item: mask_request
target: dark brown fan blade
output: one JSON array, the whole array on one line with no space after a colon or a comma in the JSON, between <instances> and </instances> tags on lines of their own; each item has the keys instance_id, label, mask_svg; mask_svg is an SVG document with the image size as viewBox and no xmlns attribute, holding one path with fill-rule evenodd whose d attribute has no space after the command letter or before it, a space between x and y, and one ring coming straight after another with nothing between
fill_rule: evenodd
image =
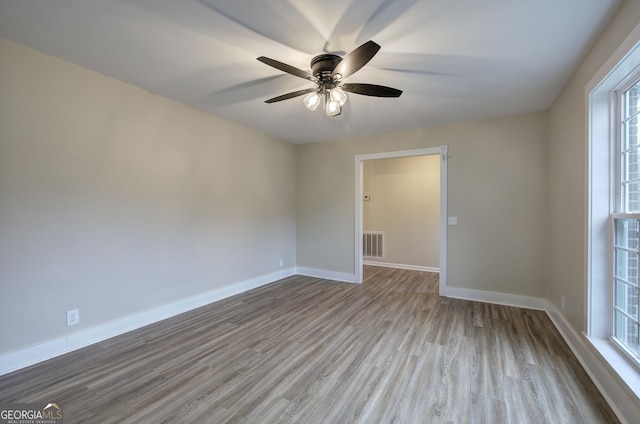
<instances>
[{"instance_id":1,"label":"dark brown fan blade","mask_svg":"<svg viewBox=\"0 0 640 424\"><path fill-rule=\"evenodd\" d=\"M289 93L269 99L264 102L266 103L272 103L281 101L289 99L313 92L318 90L318 88L308 88L310 89L306 89L293 92Z\"/></svg>"},{"instance_id":2,"label":"dark brown fan blade","mask_svg":"<svg viewBox=\"0 0 640 424\"><path fill-rule=\"evenodd\" d=\"M332 73L332 77L336 78L337 74L342 76L337 79L343 79L351 75L360 69L370 61L380 49L379 45L372 41L368 41L355 49L349 53L337 64Z\"/></svg>"},{"instance_id":3,"label":"dark brown fan blade","mask_svg":"<svg viewBox=\"0 0 640 424\"><path fill-rule=\"evenodd\" d=\"M267 57L262 56L257 58L257 60L268 65L292 75L312 81L317 83L317 79L311 74L307 72L287 64L278 61Z\"/></svg>"},{"instance_id":4,"label":"dark brown fan blade","mask_svg":"<svg viewBox=\"0 0 640 424\"><path fill-rule=\"evenodd\" d=\"M361 84L355 83L353 84L345 84L340 87L344 90L348 92L369 96L380 97L400 97L403 91L394 88L383 86L371 84Z\"/></svg>"}]
</instances>

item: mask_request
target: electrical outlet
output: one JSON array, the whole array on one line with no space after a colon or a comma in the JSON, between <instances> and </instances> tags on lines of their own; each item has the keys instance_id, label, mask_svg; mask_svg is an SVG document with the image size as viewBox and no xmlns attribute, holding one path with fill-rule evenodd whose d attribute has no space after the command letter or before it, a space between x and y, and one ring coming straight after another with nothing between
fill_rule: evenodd
<instances>
[{"instance_id":1,"label":"electrical outlet","mask_svg":"<svg viewBox=\"0 0 640 424\"><path fill-rule=\"evenodd\" d=\"M66 317L67 327L72 326L78 324L80 319L79 315L79 311L80 310L76 309L75 310L71 310L66 312Z\"/></svg>"},{"instance_id":2,"label":"electrical outlet","mask_svg":"<svg viewBox=\"0 0 640 424\"><path fill-rule=\"evenodd\" d=\"M565 311L566 303L565 298L563 295L561 298L561 307L562 311Z\"/></svg>"},{"instance_id":3,"label":"electrical outlet","mask_svg":"<svg viewBox=\"0 0 640 424\"><path fill-rule=\"evenodd\" d=\"M283 267L284 265L284 260L282 259L280 259L279 264L280 267Z\"/></svg>"}]
</instances>

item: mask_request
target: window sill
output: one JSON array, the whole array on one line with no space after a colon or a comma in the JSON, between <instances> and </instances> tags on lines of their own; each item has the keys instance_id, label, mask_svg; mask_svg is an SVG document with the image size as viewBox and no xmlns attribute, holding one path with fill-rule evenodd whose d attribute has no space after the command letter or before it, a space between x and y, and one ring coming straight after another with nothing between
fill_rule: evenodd
<instances>
[{"instance_id":1,"label":"window sill","mask_svg":"<svg viewBox=\"0 0 640 424\"><path fill-rule=\"evenodd\" d=\"M616 374L623 383L628 387L630 394L635 394L636 402L640 402L640 371L630 363L628 360L609 340L595 337L589 337L585 335L586 339L594 349Z\"/></svg>"}]
</instances>

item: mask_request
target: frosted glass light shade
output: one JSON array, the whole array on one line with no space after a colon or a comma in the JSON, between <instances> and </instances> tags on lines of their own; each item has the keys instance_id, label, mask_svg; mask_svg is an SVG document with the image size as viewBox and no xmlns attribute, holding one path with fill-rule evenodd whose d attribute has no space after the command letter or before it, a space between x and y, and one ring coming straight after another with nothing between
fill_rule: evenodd
<instances>
[{"instance_id":1,"label":"frosted glass light shade","mask_svg":"<svg viewBox=\"0 0 640 424\"><path fill-rule=\"evenodd\" d=\"M341 114L342 110L341 106L334 100L330 98L327 98L325 106L325 111L327 116L336 116Z\"/></svg>"},{"instance_id":2,"label":"frosted glass light shade","mask_svg":"<svg viewBox=\"0 0 640 424\"><path fill-rule=\"evenodd\" d=\"M335 101L338 105L338 106L342 106L346 103L347 99L347 96L345 92L339 87L335 87L335 88L331 90L330 95L331 99Z\"/></svg>"},{"instance_id":3,"label":"frosted glass light shade","mask_svg":"<svg viewBox=\"0 0 640 424\"><path fill-rule=\"evenodd\" d=\"M308 94L303 100L304 105L311 111L315 111L317 108L320 102L320 96L318 92L313 92L309 94Z\"/></svg>"}]
</instances>

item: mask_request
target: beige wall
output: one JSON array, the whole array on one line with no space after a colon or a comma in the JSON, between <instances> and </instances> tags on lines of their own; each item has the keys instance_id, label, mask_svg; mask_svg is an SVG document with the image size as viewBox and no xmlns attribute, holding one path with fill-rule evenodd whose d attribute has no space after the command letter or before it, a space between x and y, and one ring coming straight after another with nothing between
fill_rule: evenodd
<instances>
[{"instance_id":1,"label":"beige wall","mask_svg":"<svg viewBox=\"0 0 640 424\"><path fill-rule=\"evenodd\" d=\"M565 316L577 332L585 330L587 309L586 298L585 227L586 223L586 162L587 134L585 86L640 21L640 1L626 1L586 57L549 111L548 116L549 138L548 154L549 174L548 200L549 210L549 255L548 259L549 273L549 298L560 310L562 295L566 298Z\"/></svg>"},{"instance_id":2,"label":"beige wall","mask_svg":"<svg viewBox=\"0 0 640 424\"><path fill-rule=\"evenodd\" d=\"M0 39L0 324L0 353L4 353L251 278L279 271L279 259L284 258L286 268L295 266L295 173L296 147L96 73ZM65 310L80 308L81 325L65 328Z\"/></svg>"},{"instance_id":3,"label":"beige wall","mask_svg":"<svg viewBox=\"0 0 640 424\"><path fill-rule=\"evenodd\" d=\"M545 261L546 193L546 114L542 112L496 119L451 125L362 138L302 145L298 146L298 201L297 254L298 266L354 274L354 237L355 155L445 145L449 146L448 171L448 205L449 215L458 217L458 225L448 230L448 286L540 297L544 297L546 289Z\"/></svg>"},{"instance_id":4,"label":"beige wall","mask_svg":"<svg viewBox=\"0 0 640 424\"><path fill-rule=\"evenodd\" d=\"M366 258L367 261L435 268L439 268L440 216L440 155L408 157L363 161L363 185L364 193L370 195L370 200L362 202L363 231L384 231L385 258Z\"/></svg>"}]
</instances>

